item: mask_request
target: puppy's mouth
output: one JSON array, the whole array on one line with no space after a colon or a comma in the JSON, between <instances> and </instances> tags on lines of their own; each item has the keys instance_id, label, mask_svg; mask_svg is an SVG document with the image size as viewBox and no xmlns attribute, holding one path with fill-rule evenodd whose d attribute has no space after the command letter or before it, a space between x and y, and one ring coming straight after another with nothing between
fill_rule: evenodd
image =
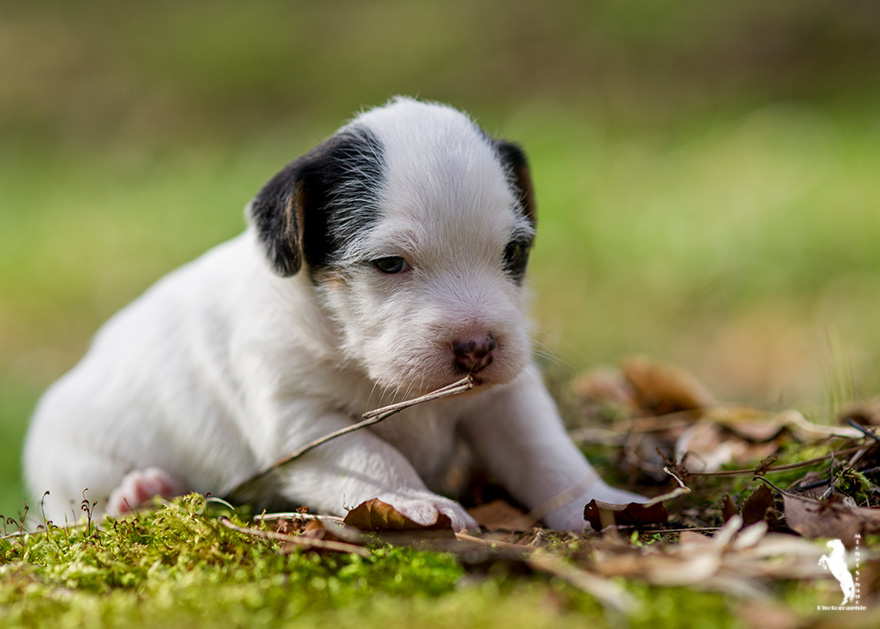
<instances>
[{"instance_id":1,"label":"puppy's mouth","mask_svg":"<svg viewBox=\"0 0 880 629\"><path fill-rule=\"evenodd\" d=\"M468 332L445 336L445 340L437 339L430 345L392 353L387 351L384 357L391 359L369 363L371 379L384 390L397 395L423 395L467 377L481 390L511 382L519 375L528 363L528 345L517 338L511 339L506 335L489 332Z\"/></svg>"}]
</instances>

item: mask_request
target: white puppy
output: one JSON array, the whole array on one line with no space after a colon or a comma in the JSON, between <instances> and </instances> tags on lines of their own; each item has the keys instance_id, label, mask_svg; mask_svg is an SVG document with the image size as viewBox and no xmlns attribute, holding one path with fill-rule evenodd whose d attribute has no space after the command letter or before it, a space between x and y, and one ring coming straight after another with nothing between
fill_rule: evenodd
<instances>
[{"instance_id":1,"label":"white puppy","mask_svg":"<svg viewBox=\"0 0 880 629\"><path fill-rule=\"evenodd\" d=\"M35 414L25 448L26 478L34 498L45 496L45 515L59 523L78 509L85 487L100 511L123 512L156 494L168 496L191 491L225 495L243 481L301 445L354 422L366 410L433 390L472 372L480 383L473 393L408 409L376 426L328 442L267 478L253 498L260 506L307 505L336 515L376 496L416 521L428 523L444 512L460 530L476 524L459 504L438 494L454 446L464 440L478 462L528 509L544 505L561 495L569 498L544 519L551 528L584 530L583 508L590 498L624 503L640 497L606 486L570 440L531 360L522 284L535 226L535 206L525 157L516 145L490 138L463 114L445 106L398 98L386 106L366 112L271 179L248 206L249 229L166 277L103 326L83 360L46 393Z\"/></svg>"}]
</instances>

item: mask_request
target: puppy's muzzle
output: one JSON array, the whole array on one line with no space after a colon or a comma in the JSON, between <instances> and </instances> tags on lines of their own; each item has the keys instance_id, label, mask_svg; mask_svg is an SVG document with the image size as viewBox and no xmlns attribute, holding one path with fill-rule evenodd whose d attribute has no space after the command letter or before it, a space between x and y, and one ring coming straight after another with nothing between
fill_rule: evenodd
<instances>
[{"instance_id":1,"label":"puppy's muzzle","mask_svg":"<svg viewBox=\"0 0 880 629\"><path fill-rule=\"evenodd\" d=\"M488 366L493 361L493 352L496 346L495 340L490 333L483 337L452 341L452 346L455 367L463 373L476 373Z\"/></svg>"}]
</instances>

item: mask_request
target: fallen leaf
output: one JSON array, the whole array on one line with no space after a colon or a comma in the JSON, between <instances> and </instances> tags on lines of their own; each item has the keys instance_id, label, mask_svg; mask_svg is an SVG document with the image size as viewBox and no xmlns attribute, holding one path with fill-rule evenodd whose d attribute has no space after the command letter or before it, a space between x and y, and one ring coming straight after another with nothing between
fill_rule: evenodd
<instances>
[{"instance_id":1,"label":"fallen leaf","mask_svg":"<svg viewBox=\"0 0 880 629\"><path fill-rule=\"evenodd\" d=\"M620 365L621 371L634 390L636 400L643 409L655 415L662 415L675 412L706 408L717 405L714 396L691 374L677 367L658 363L644 357L636 357L623 361Z\"/></svg>"},{"instance_id":2,"label":"fallen leaf","mask_svg":"<svg viewBox=\"0 0 880 629\"><path fill-rule=\"evenodd\" d=\"M789 485L787 489L803 497L817 499L824 493L829 484L829 481L824 474L813 471L809 471L801 478Z\"/></svg>"},{"instance_id":3,"label":"fallen leaf","mask_svg":"<svg viewBox=\"0 0 880 629\"><path fill-rule=\"evenodd\" d=\"M482 528L488 531L523 531L532 527L535 523L525 517L525 512L515 507L505 500L497 499L491 502L468 509L468 513L473 517Z\"/></svg>"},{"instance_id":4,"label":"fallen leaf","mask_svg":"<svg viewBox=\"0 0 880 629\"><path fill-rule=\"evenodd\" d=\"M744 526L749 526L758 522L768 522L768 524L773 524L778 523L775 512L775 498L771 489L766 484L761 484L746 500L743 506L742 515Z\"/></svg>"},{"instance_id":5,"label":"fallen leaf","mask_svg":"<svg viewBox=\"0 0 880 629\"><path fill-rule=\"evenodd\" d=\"M848 549L856 545L857 535L880 534L880 509L860 508L848 507L839 496L834 494L827 500L822 502L788 494L783 494L784 508L788 527L807 538L820 538L841 539Z\"/></svg>"},{"instance_id":6,"label":"fallen leaf","mask_svg":"<svg viewBox=\"0 0 880 629\"><path fill-rule=\"evenodd\" d=\"M788 414L782 413L772 413L756 408L744 406L718 406L706 409L699 419L703 421L709 421L723 426L741 438L755 442L764 442L772 440L784 430L789 420Z\"/></svg>"},{"instance_id":7,"label":"fallen leaf","mask_svg":"<svg viewBox=\"0 0 880 629\"><path fill-rule=\"evenodd\" d=\"M690 472L713 472L718 470L725 464L737 459L741 459L748 451L748 446L742 440L726 435L721 427L714 423L700 421L695 423L681 434L675 444L675 456Z\"/></svg>"},{"instance_id":8,"label":"fallen leaf","mask_svg":"<svg viewBox=\"0 0 880 629\"><path fill-rule=\"evenodd\" d=\"M723 548L729 545L736 536L738 532L742 529L743 521L741 516L737 515L729 520L723 527L715 532L713 536L713 541L716 547Z\"/></svg>"},{"instance_id":9,"label":"fallen leaf","mask_svg":"<svg viewBox=\"0 0 880 629\"><path fill-rule=\"evenodd\" d=\"M592 555L591 570L604 576L636 578L657 585L678 585L723 592L754 600L768 601L770 592L767 581L771 579L786 580L796 579L829 580L834 578L819 566L818 559L826 551L814 542L787 534L769 533L766 521L743 528L743 519L737 514L710 538L688 531L682 532L680 544L655 544L641 547L595 546ZM876 553L863 547L862 552L863 567L874 561Z\"/></svg>"},{"instance_id":10,"label":"fallen leaf","mask_svg":"<svg viewBox=\"0 0 880 629\"><path fill-rule=\"evenodd\" d=\"M594 530L599 531L610 525L625 526L637 526L649 524L662 524L668 522L668 513L664 505L660 501L649 506L639 503L632 503L621 505L606 503L593 499L586 506L584 512L584 519L591 525Z\"/></svg>"},{"instance_id":11,"label":"fallen leaf","mask_svg":"<svg viewBox=\"0 0 880 629\"><path fill-rule=\"evenodd\" d=\"M571 386L574 393L580 398L598 403L613 404L631 407L635 405L633 388L619 371L605 368L598 368L577 376L572 382Z\"/></svg>"},{"instance_id":12,"label":"fallen leaf","mask_svg":"<svg viewBox=\"0 0 880 629\"><path fill-rule=\"evenodd\" d=\"M439 513L435 522L428 525L423 525L412 520L403 515L390 505L378 499L374 498L364 502L348 512L343 521L347 525L352 526L362 531L385 533L416 532L432 532L435 536L454 537L450 517Z\"/></svg>"},{"instance_id":13,"label":"fallen leaf","mask_svg":"<svg viewBox=\"0 0 880 629\"><path fill-rule=\"evenodd\" d=\"M729 493L725 493L722 498L722 503L721 508L724 521L725 522L729 521L733 516L739 515L739 511L734 501Z\"/></svg>"},{"instance_id":14,"label":"fallen leaf","mask_svg":"<svg viewBox=\"0 0 880 629\"><path fill-rule=\"evenodd\" d=\"M835 436L853 439L859 439L863 437L863 433L856 429L848 426L830 426L817 424L810 422L798 411L790 409L779 414L793 434L803 441L814 438L821 438Z\"/></svg>"}]
</instances>

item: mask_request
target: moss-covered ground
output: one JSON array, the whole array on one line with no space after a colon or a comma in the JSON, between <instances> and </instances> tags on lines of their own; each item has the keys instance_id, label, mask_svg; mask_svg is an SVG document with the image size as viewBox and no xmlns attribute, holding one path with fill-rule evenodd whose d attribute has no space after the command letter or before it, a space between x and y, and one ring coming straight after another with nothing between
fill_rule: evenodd
<instances>
[{"instance_id":1,"label":"moss-covered ground","mask_svg":"<svg viewBox=\"0 0 880 629\"><path fill-rule=\"evenodd\" d=\"M509 627L513 628L602 626L663 627L742 627L733 610L738 601L716 593L700 593L684 588L655 588L634 582L627 585L639 603L625 614L604 608L592 598L557 579L536 574L524 575L505 564L472 566L449 554L378 545L367 559L352 555L297 551L281 552L281 543L245 536L220 525L216 514L206 513L204 499L193 496L158 509L95 525L64 529L55 527L22 537L7 537L0 541L0 627L259 627L311 627L319 623L342 627L418 626L423 627ZM789 593L793 602L808 595L810 588L793 588ZM242 526L247 523L233 514L233 520ZM688 608L687 618L682 617L681 606Z\"/></svg>"}]
</instances>

